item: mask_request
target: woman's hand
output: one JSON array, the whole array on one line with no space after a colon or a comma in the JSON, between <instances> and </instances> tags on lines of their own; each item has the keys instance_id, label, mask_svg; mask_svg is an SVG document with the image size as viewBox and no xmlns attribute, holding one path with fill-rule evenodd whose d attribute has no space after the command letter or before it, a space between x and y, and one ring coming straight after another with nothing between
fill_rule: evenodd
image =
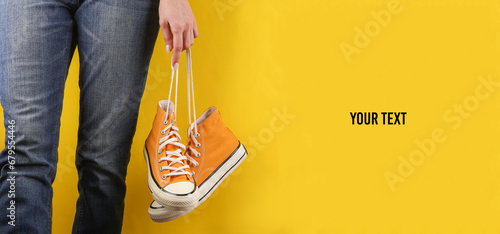
<instances>
[{"instance_id":1,"label":"woman's hand","mask_svg":"<svg viewBox=\"0 0 500 234\"><path fill-rule=\"evenodd\" d=\"M194 43L194 39L199 35L194 15L187 0L160 0L159 11L159 22L166 45L168 54L173 48L172 65L174 66L179 62L181 53L184 50L191 47Z\"/></svg>"}]
</instances>

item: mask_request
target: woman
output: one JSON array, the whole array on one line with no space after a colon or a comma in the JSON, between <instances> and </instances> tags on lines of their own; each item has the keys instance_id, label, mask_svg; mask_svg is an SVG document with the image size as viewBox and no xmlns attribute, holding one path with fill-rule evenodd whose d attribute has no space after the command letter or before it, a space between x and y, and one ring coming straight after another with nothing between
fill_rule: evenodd
<instances>
[{"instance_id":1,"label":"woman","mask_svg":"<svg viewBox=\"0 0 500 234\"><path fill-rule=\"evenodd\" d=\"M125 192L125 177L130 155L130 149L136 125L139 106L146 80L149 63L160 25L169 51L173 50L172 65L178 63L181 52L192 45L198 33L194 17L187 0L0 0L0 100L3 107L6 131L14 129L15 133L12 137L7 131L5 147L0 156L0 233L51 233L52 185L56 174L59 131L65 81L72 56L77 44L80 58L80 116L76 162L79 177L78 188L80 195L77 202L77 209L73 226L73 233L121 233Z\"/></svg>"}]
</instances>

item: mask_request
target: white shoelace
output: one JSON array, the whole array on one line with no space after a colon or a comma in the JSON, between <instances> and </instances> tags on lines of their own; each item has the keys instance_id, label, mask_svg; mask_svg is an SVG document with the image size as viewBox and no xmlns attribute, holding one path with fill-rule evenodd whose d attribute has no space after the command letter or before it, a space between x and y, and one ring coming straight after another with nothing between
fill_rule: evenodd
<instances>
[{"instance_id":1,"label":"white shoelace","mask_svg":"<svg viewBox=\"0 0 500 234\"><path fill-rule=\"evenodd\" d=\"M170 173L161 175L163 180L170 176L183 175L191 175L191 173L185 171L190 169L189 165L184 164L184 160L188 160L188 158L183 155L183 151L187 148L181 143L181 139L178 127L174 126L173 123L176 119L177 108L178 74L178 68L172 67L171 77L171 81L168 99L169 101L167 104L167 114L164 120L164 125L167 125L161 132L163 136L168 130L169 134L161 138L160 137L158 154L162 154L162 149L168 145L172 145L180 147L174 151L166 151L165 156L159 158L159 163L166 161L168 162L168 166L160 166L160 172L169 169ZM174 110L174 119L172 123L168 124L168 115L170 100L174 78L176 81L175 97ZM174 167L172 166L177 163L183 165L179 167Z\"/></svg>"},{"instance_id":2,"label":"white shoelace","mask_svg":"<svg viewBox=\"0 0 500 234\"><path fill-rule=\"evenodd\" d=\"M200 135L197 130L196 113L195 105L194 88L194 81L192 67L191 49L188 48L186 51L187 75L187 83L188 105L189 126L188 131L188 137L191 141L195 143L196 149L202 145L196 140ZM193 147L189 146L189 149L192 155L186 155L188 160L196 167L199 165L197 161L192 158L194 157L198 158L202 155ZM193 110L193 118L191 118L191 106ZM192 98L192 104L190 103Z\"/></svg>"}]
</instances>

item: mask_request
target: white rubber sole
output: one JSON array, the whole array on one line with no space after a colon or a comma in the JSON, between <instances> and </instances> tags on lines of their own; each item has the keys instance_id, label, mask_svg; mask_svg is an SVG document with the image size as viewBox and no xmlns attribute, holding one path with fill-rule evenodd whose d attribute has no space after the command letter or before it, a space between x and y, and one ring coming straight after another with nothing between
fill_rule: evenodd
<instances>
[{"instance_id":1,"label":"white rubber sole","mask_svg":"<svg viewBox=\"0 0 500 234\"><path fill-rule=\"evenodd\" d=\"M233 154L233 155L217 168L214 174L211 174L207 180L199 187L200 195L197 206L200 205L212 194L225 178L231 174L242 162L247 156L247 152L244 146L240 142L240 144ZM147 209L151 219L156 222L165 222L173 220L183 216L191 212L194 208L190 210L185 210L181 211L170 208L165 206L161 208L155 208L151 206Z\"/></svg>"},{"instance_id":2,"label":"white rubber sole","mask_svg":"<svg viewBox=\"0 0 500 234\"><path fill-rule=\"evenodd\" d=\"M179 218L192 211L193 210L183 211L185 210L178 211L180 210L171 210L162 206L160 207L153 207L153 203L152 202L149 208L148 207L148 212L151 219L156 222L166 222Z\"/></svg>"},{"instance_id":3,"label":"white rubber sole","mask_svg":"<svg viewBox=\"0 0 500 234\"><path fill-rule=\"evenodd\" d=\"M193 209L198 205L199 195L199 190L197 186L195 186L195 190L191 194L185 195L178 195L166 192L159 187L154 180L152 174L147 150L146 145L143 151L148 170L148 185L153 198L155 200L164 207L168 207L169 209L177 211L182 210L189 211Z\"/></svg>"}]
</instances>

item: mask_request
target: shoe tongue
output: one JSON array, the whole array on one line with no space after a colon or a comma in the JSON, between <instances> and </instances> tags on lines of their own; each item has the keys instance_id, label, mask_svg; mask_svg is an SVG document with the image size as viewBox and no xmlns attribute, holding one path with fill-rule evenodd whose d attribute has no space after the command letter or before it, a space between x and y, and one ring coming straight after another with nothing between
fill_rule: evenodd
<instances>
[{"instance_id":1,"label":"shoe tongue","mask_svg":"<svg viewBox=\"0 0 500 234\"><path fill-rule=\"evenodd\" d=\"M188 175L178 175L174 176L171 176L170 182L169 183L171 184L179 182L190 182L190 181L187 176Z\"/></svg>"}]
</instances>

